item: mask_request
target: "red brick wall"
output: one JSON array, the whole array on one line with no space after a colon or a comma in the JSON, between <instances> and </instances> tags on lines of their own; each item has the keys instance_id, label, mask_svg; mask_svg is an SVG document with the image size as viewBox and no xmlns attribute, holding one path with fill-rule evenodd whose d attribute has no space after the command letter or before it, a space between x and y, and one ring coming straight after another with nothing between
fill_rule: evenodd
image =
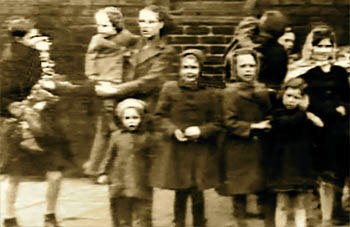
<instances>
[{"instance_id":1,"label":"red brick wall","mask_svg":"<svg viewBox=\"0 0 350 227\"><path fill-rule=\"evenodd\" d=\"M40 29L54 38L52 54L57 66L56 70L73 78L83 78L84 55L90 38L95 32L93 15L96 10L107 5L115 5L122 8L126 19L126 26L133 32L138 33L136 21L138 10L151 1L145 0L10 0L0 0L0 24L10 15L23 15L33 17L38 23ZM172 9L177 27L168 38L169 43L173 45L178 51L193 47L203 49L207 55L207 62L205 70L205 75L222 75L222 54L226 44L230 41L235 26L241 18L248 14L242 10L246 2L245 0L213 0L209 1L195 0L160 0L158 2ZM259 15L266 9L279 9L289 16L291 23L295 28L301 44L305 35L313 24L323 21L328 23L335 27L338 35L340 44L349 44L349 0L256 0L256 5L250 14ZM87 98L67 97L62 108L62 112L57 115L65 126L67 134L72 143L72 149L77 157L77 162L81 164L86 159L92 139L94 128L94 114L91 110L90 102ZM7 42L6 31L2 28L0 35L0 44Z\"/></svg>"}]
</instances>

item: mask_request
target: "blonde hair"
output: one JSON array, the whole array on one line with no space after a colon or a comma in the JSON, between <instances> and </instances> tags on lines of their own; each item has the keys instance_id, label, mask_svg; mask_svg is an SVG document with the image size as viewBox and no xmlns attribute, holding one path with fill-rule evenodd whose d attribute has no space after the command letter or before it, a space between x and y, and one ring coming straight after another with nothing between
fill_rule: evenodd
<instances>
[{"instance_id":1,"label":"blonde hair","mask_svg":"<svg viewBox=\"0 0 350 227\"><path fill-rule=\"evenodd\" d=\"M259 73L260 67L260 57L258 53L258 52L251 48L240 48L228 53L226 57L225 74L225 80L228 81L235 81L237 78L237 56L242 55L252 55L256 62L256 69L257 67L256 75L260 74Z\"/></svg>"}]
</instances>

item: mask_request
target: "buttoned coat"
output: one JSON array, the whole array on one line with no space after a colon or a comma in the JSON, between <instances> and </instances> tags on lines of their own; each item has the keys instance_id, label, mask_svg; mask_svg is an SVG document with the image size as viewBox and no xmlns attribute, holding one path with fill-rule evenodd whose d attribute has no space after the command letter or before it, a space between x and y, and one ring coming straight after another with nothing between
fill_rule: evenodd
<instances>
[{"instance_id":1,"label":"buttoned coat","mask_svg":"<svg viewBox=\"0 0 350 227\"><path fill-rule=\"evenodd\" d=\"M267 89L261 84L255 83L250 85L242 82L228 84L223 93L223 105L224 125L226 130L226 134L223 146L224 158L224 173L225 179L218 191L221 193L227 195L254 193L258 192L263 189L262 154L262 145L257 133L251 129L251 123L257 123L265 119L265 117L270 107L270 102Z\"/></svg>"},{"instance_id":2,"label":"buttoned coat","mask_svg":"<svg viewBox=\"0 0 350 227\"><path fill-rule=\"evenodd\" d=\"M217 135L220 130L220 100L215 91L208 88L187 88L179 86L179 82L175 81L171 81L164 84L160 96L155 112L157 124L163 133L162 141L159 143L162 145L153 156L154 160L151 175L151 186L170 189L183 189L193 187L197 187L201 190L217 186L219 182L218 161L218 152L216 140ZM199 137L196 141L178 142L173 134L176 129L184 130L190 126L198 126L201 132Z\"/></svg>"},{"instance_id":3,"label":"buttoned coat","mask_svg":"<svg viewBox=\"0 0 350 227\"><path fill-rule=\"evenodd\" d=\"M128 131L123 128L121 128L111 134L109 146L104 159L101 164L100 173L103 174L108 174L110 182L109 183L109 193L111 198L120 197L128 197L151 200L152 198L152 189L149 184L150 158L150 152L152 147L152 143L150 138L150 134L142 130L132 132Z\"/></svg>"}]
</instances>

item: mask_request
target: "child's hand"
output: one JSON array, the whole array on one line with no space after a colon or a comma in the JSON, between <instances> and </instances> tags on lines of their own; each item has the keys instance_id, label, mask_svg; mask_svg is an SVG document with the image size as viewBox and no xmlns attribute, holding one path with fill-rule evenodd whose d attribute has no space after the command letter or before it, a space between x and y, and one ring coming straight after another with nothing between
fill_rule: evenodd
<instances>
[{"instance_id":1,"label":"child's hand","mask_svg":"<svg viewBox=\"0 0 350 227\"><path fill-rule=\"evenodd\" d=\"M251 129L271 129L270 120L264 120L266 121L262 121L258 123L255 123L251 124Z\"/></svg>"},{"instance_id":2,"label":"child's hand","mask_svg":"<svg viewBox=\"0 0 350 227\"><path fill-rule=\"evenodd\" d=\"M179 129L176 129L174 132L174 134L175 138L180 142L184 142L189 140L185 137L185 136L183 132Z\"/></svg>"},{"instance_id":3,"label":"child's hand","mask_svg":"<svg viewBox=\"0 0 350 227\"><path fill-rule=\"evenodd\" d=\"M100 176L96 179L96 183L99 184L107 184L109 179L108 180L108 176L106 175L102 175Z\"/></svg>"},{"instance_id":4,"label":"child's hand","mask_svg":"<svg viewBox=\"0 0 350 227\"><path fill-rule=\"evenodd\" d=\"M347 115L346 114L346 110L344 106L338 106L336 109L336 111L342 115L343 116Z\"/></svg>"},{"instance_id":5,"label":"child's hand","mask_svg":"<svg viewBox=\"0 0 350 227\"><path fill-rule=\"evenodd\" d=\"M199 138L201 133L200 129L198 129L200 128L196 126L192 126L187 128L186 127L184 134L187 137L194 140Z\"/></svg>"},{"instance_id":6,"label":"child's hand","mask_svg":"<svg viewBox=\"0 0 350 227\"><path fill-rule=\"evenodd\" d=\"M299 108L304 111L306 111L309 105L310 101L309 102L309 97L308 95L304 95L301 101L300 100Z\"/></svg>"},{"instance_id":7,"label":"child's hand","mask_svg":"<svg viewBox=\"0 0 350 227\"><path fill-rule=\"evenodd\" d=\"M316 125L318 127L324 127L324 123L323 122L319 117L314 114L310 112L306 112L307 118L312 121L314 125Z\"/></svg>"},{"instance_id":8,"label":"child's hand","mask_svg":"<svg viewBox=\"0 0 350 227\"><path fill-rule=\"evenodd\" d=\"M96 85L95 86L95 91L98 96L110 96L115 94L118 93L118 89L110 84L111 83L107 84L102 82L100 82Z\"/></svg>"},{"instance_id":9,"label":"child's hand","mask_svg":"<svg viewBox=\"0 0 350 227\"><path fill-rule=\"evenodd\" d=\"M43 80L39 80L38 82L41 87L42 88L46 90L54 90L56 89L56 85L54 81L50 80L46 80L47 79Z\"/></svg>"}]
</instances>

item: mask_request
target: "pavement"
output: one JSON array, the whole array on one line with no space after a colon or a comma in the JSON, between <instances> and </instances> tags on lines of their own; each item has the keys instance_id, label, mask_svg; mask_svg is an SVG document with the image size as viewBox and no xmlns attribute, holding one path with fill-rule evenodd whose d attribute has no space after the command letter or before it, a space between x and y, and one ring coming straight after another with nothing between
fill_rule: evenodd
<instances>
[{"instance_id":1,"label":"pavement","mask_svg":"<svg viewBox=\"0 0 350 227\"><path fill-rule=\"evenodd\" d=\"M110 227L111 223L109 215L108 192L108 187L105 185L100 185L92 184L90 180L86 178L66 178L63 182L58 204L57 217L63 227ZM18 221L22 227L39 227L43 226L43 216L45 209L45 196L46 186L45 182L22 182L19 189L18 199L16 204ZM232 217L232 207L231 198L220 196L213 190L205 190L206 210L206 216L208 220L207 227L238 227ZM172 227L173 213L172 211L174 195L173 191L165 190L155 189L154 193L153 216L153 227ZM248 219L248 227L263 227L263 222L258 219ZM1 195L0 218L3 217L3 193L2 180L0 184ZM189 208L186 222L188 226L192 226L191 221L190 209Z\"/></svg>"}]
</instances>

